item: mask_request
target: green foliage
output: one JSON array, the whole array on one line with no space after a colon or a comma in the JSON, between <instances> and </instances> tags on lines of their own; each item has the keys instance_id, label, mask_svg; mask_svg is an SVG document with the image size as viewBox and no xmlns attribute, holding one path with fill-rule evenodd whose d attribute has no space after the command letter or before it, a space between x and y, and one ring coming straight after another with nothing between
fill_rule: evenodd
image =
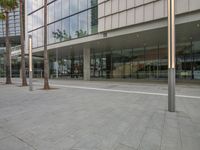
<instances>
[{"instance_id":1,"label":"green foliage","mask_svg":"<svg viewBox=\"0 0 200 150\"><path fill-rule=\"evenodd\" d=\"M5 14L15 10L18 6L18 4L17 0L0 0L0 6L2 9L0 13L0 20L5 20L6 19L6 15Z\"/></svg>"},{"instance_id":2,"label":"green foliage","mask_svg":"<svg viewBox=\"0 0 200 150\"><path fill-rule=\"evenodd\" d=\"M58 39L60 41L66 41L71 39L71 36L67 34L65 30L62 31L58 29L57 30L56 32L52 32L53 35L55 39ZM83 31L82 29L78 31L76 31L76 36L78 37L82 37L87 36L87 31Z\"/></svg>"},{"instance_id":3,"label":"green foliage","mask_svg":"<svg viewBox=\"0 0 200 150\"><path fill-rule=\"evenodd\" d=\"M18 1L16 0L0 0L0 5L4 12L10 12L17 8L18 6Z\"/></svg>"},{"instance_id":4,"label":"green foliage","mask_svg":"<svg viewBox=\"0 0 200 150\"><path fill-rule=\"evenodd\" d=\"M66 32L65 30L62 31L58 29L57 30L56 32L52 32L52 34L53 34L55 39L59 39L60 41L64 41L72 39L71 38Z\"/></svg>"},{"instance_id":5,"label":"green foliage","mask_svg":"<svg viewBox=\"0 0 200 150\"><path fill-rule=\"evenodd\" d=\"M82 29L78 31L76 31L76 33L77 37L83 37L87 35L87 31L83 31Z\"/></svg>"},{"instance_id":6,"label":"green foliage","mask_svg":"<svg viewBox=\"0 0 200 150\"><path fill-rule=\"evenodd\" d=\"M5 14L2 12L0 12L0 20L5 20Z\"/></svg>"}]
</instances>

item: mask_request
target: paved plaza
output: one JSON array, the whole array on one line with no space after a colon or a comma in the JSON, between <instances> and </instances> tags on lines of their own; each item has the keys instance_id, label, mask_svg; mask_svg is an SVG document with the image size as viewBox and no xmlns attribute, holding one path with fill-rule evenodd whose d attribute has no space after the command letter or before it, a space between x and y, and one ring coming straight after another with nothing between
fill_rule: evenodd
<instances>
[{"instance_id":1,"label":"paved plaza","mask_svg":"<svg viewBox=\"0 0 200 150\"><path fill-rule=\"evenodd\" d=\"M167 86L164 82L159 84L147 83L117 82L91 81L51 80L50 82L53 89L47 91L41 90L43 81L38 79L34 81L34 89L31 93L27 87L20 87L19 80L14 80L14 84L10 85L0 84L0 150L200 150L200 86L188 84L177 85L176 90L176 105L177 109L176 113L169 113L167 110Z\"/></svg>"}]
</instances>

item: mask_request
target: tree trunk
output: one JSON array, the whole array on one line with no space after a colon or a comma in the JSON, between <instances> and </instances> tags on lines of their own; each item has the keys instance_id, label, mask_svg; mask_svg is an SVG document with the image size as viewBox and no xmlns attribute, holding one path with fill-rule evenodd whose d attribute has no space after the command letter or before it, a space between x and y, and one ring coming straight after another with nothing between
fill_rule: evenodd
<instances>
[{"instance_id":1,"label":"tree trunk","mask_svg":"<svg viewBox=\"0 0 200 150\"><path fill-rule=\"evenodd\" d=\"M11 80L11 53L9 37L9 14L10 13L6 12L6 21L5 19L6 23L6 40L5 38L6 42L6 84L10 84L12 83Z\"/></svg>"},{"instance_id":2,"label":"tree trunk","mask_svg":"<svg viewBox=\"0 0 200 150\"><path fill-rule=\"evenodd\" d=\"M46 90L50 89L49 82L48 83L49 73L49 63L48 58L47 43L47 0L44 0L44 89Z\"/></svg>"},{"instance_id":3,"label":"tree trunk","mask_svg":"<svg viewBox=\"0 0 200 150\"><path fill-rule=\"evenodd\" d=\"M24 0L20 0L20 32L21 48L21 74L22 82L22 86L27 86L26 74L25 65L25 56L24 41L24 17L23 12L24 8L23 10L24 4Z\"/></svg>"}]
</instances>

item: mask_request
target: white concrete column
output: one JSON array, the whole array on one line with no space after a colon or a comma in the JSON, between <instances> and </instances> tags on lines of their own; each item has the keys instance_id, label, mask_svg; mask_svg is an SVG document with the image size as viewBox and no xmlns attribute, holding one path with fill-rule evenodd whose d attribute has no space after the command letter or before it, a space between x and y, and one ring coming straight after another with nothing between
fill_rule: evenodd
<instances>
[{"instance_id":1,"label":"white concrete column","mask_svg":"<svg viewBox=\"0 0 200 150\"><path fill-rule=\"evenodd\" d=\"M84 48L83 51L83 64L84 62L83 67L83 74L84 80L89 81L90 79L90 48Z\"/></svg>"}]
</instances>

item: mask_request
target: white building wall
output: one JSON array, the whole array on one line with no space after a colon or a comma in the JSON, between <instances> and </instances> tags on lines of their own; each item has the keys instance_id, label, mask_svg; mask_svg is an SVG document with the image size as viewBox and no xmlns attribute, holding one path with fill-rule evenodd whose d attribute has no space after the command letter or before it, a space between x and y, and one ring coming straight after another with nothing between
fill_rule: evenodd
<instances>
[{"instance_id":1,"label":"white building wall","mask_svg":"<svg viewBox=\"0 0 200 150\"><path fill-rule=\"evenodd\" d=\"M98 31L101 32L109 30L137 24L155 20L160 19L167 17L167 0L99 0L98 2L99 4L98 13L99 24ZM200 0L175 0L175 8L176 14L179 14L193 11L198 10L200 10Z\"/></svg>"}]
</instances>

